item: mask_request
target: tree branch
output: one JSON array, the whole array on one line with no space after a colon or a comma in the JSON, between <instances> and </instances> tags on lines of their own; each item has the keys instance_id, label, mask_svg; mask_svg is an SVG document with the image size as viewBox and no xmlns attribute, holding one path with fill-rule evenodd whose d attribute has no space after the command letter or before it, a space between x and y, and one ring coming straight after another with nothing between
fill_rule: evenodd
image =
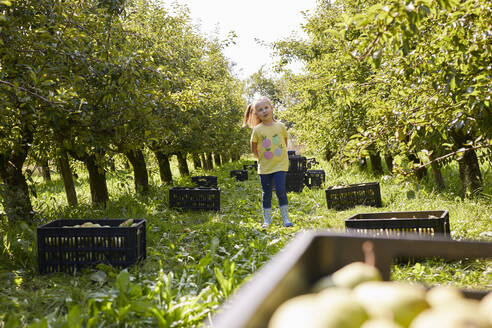
<instances>
[{"instance_id":1,"label":"tree branch","mask_svg":"<svg viewBox=\"0 0 492 328\"><path fill-rule=\"evenodd\" d=\"M475 146L468 148L461 148L455 151L439 157L432 160L424 164L414 167L411 171L402 173L403 176L407 176L417 171L418 170L423 168L433 163L438 162L447 158L458 154L459 153L464 153L468 151L473 150L492 147L492 144L487 143L482 145Z\"/></svg>"},{"instance_id":2,"label":"tree branch","mask_svg":"<svg viewBox=\"0 0 492 328\"><path fill-rule=\"evenodd\" d=\"M29 93L29 94L38 98L50 104L55 105L59 105L64 104L59 102L54 102L43 96L35 92L23 87L17 87L12 83L7 81L1 80L0 79L0 83L7 85L11 87L16 88L25 92Z\"/></svg>"}]
</instances>

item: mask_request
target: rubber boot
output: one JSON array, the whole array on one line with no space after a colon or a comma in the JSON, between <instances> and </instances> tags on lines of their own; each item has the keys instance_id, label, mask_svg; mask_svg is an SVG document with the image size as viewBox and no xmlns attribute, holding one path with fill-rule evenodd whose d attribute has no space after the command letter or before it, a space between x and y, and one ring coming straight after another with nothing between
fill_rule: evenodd
<instances>
[{"instance_id":1,"label":"rubber boot","mask_svg":"<svg viewBox=\"0 0 492 328\"><path fill-rule=\"evenodd\" d=\"M284 228L285 227L292 227L293 225L293 223L289 221L288 212L288 205L282 205L284 206L280 206L280 211L282 218Z\"/></svg>"},{"instance_id":2,"label":"rubber boot","mask_svg":"<svg viewBox=\"0 0 492 328\"><path fill-rule=\"evenodd\" d=\"M271 212L272 212L271 208L263 208L263 221L262 228L267 228L271 223Z\"/></svg>"}]
</instances>

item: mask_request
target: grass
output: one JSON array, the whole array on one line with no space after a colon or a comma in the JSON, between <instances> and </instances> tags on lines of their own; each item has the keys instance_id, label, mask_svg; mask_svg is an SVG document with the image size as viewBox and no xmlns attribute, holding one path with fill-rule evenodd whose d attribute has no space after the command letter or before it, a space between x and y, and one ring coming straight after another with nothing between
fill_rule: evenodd
<instances>
[{"instance_id":1,"label":"grass","mask_svg":"<svg viewBox=\"0 0 492 328\"><path fill-rule=\"evenodd\" d=\"M194 171L192 175L217 175L221 191L221 212L186 212L168 209L168 185L161 185L156 167L150 167L151 190L147 197L134 196L132 172L117 161L117 171L108 175L110 201L105 209L90 206L90 194L86 176L80 168L76 185L80 206L67 207L62 181L55 175L52 182L46 183L36 176L37 198L33 198L33 205L41 219L37 224L61 218L143 218L147 220L147 259L140 265L121 270L103 265L70 275L65 273L38 275L35 239L35 226L22 225L8 226L5 219L0 223L3 249L0 255L0 278L3 283L0 287L0 327L194 327L213 314L228 297L299 232L308 229L326 229L340 231L344 229L344 220L353 214L367 212L445 209L449 211L452 237L456 239L492 240L492 205L488 198L462 199L455 167L446 167L444 173L449 187L443 192L435 192L430 182L399 182L388 175L376 179L368 173L353 167L341 169L321 161L321 167L326 173L326 186L379 180L381 187L383 208L357 207L343 211L327 210L324 189L306 189L301 193L289 193L290 215L296 227L288 229L282 227L275 196L273 202L273 225L266 231L261 230L261 189L257 175L253 174L248 181L238 182L228 177L230 170L241 168L248 159L235 163L228 163L210 172ZM486 260L445 262L432 260L393 267L392 280L420 281L431 284L453 284L469 288L490 288L492 284L492 263ZM488 165L484 170L485 193L492 194L492 174ZM190 177L175 180L175 185L190 185ZM172 167L174 176L179 176L174 161Z\"/></svg>"}]
</instances>

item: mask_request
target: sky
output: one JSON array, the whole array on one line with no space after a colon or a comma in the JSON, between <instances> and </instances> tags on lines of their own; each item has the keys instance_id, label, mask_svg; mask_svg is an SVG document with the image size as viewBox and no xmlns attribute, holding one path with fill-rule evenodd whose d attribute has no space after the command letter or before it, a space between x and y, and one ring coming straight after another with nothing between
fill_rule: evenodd
<instances>
[{"instance_id":1,"label":"sky","mask_svg":"<svg viewBox=\"0 0 492 328\"><path fill-rule=\"evenodd\" d=\"M316 6L316 0L203 0L174 0L177 4L188 5L194 23L199 25L202 32L206 35L214 35L218 32L219 40L225 39L231 30L237 34L236 45L231 45L224 50L224 55L237 64L234 71L240 79L244 79L257 71L264 65L269 68L273 62L271 50L266 46L258 44L255 39L268 43L284 39L294 34L300 37L304 35L300 25L306 22L301 11L309 11L313 12ZM298 70L300 66L293 66L291 69Z\"/></svg>"}]
</instances>

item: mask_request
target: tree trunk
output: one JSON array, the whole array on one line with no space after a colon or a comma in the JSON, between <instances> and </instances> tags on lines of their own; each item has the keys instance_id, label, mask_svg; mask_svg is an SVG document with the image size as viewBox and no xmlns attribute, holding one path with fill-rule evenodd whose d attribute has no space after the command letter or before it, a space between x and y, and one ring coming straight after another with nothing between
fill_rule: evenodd
<instances>
[{"instance_id":1,"label":"tree trunk","mask_svg":"<svg viewBox=\"0 0 492 328\"><path fill-rule=\"evenodd\" d=\"M213 167L213 162L212 153L205 153L206 161L207 161L207 165L209 170L212 170L214 166Z\"/></svg>"},{"instance_id":2,"label":"tree trunk","mask_svg":"<svg viewBox=\"0 0 492 328\"><path fill-rule=\"evenodd\" d=\"M379 153L374 151L374 154L372 151L370 154L370 158L373 174L376 176L383 175L384 172L383 171L381 157Z\"/></svg>"},{"instance_id":3,"label":"tree trunk","mask_svg":"<svg viewBox=\"0 0 492 328\"><path fill-rule=\"evenodd\" d=\"M221 161L220 154L215 153L213 154L214 162L216 167L220 167L221 165Z\"/></svg>"},{"instance_id":4,"label":"tree trunk","mask_svg":"<svg viewBox=\"0 0 492 328\"><path fill-rule=\"evenodd\" d=\"M0 189L3 201L2 203L8 218L9 222L17 222L22 221L31 222L33 219L33 211L31 202L29 196L29 191L27 183L22 171L22 164L20 166L10 159L5 159L7 158L0 154L0 178L4 185L0 185Z\"/></svg>"},{"instance_id":5,"label":"tree trunk","mask_svg":"<svg viewBox=\"0 0 492 328\"><path fill-rule=\"evenodd\" d=\"M367 158L365 157L363 157L359 159L358 164L360 169L362 170L366 170L367 168Z\"/></svg>"},{"instance_id":6,"label":"tree trunk","mask_svg":"<svg viewBox=\"0 0 492 328\"><path fill-rule=\"evenodd\" d=\"M144 195L149 192L149 185L147 168L143 153L141 150L134 150L130 151L123 152L130 162L133 168L134 174L134 178L135 190L137 194Z\"/></svg>"},{"instance_id":7,"label":"tree trunk","mask_svg":"<svg viewBox=\"0 0 492 328\"><path fill-rule=\"evenodd\" d=\"M432 154L428 156L431 162L431 166L431 167L434 179L437 189L441 191L445 189L445 184L444 179L442 175L440 167L441 167L440 163L436 161L437 162L432 162L434 160L434 156Z\"/></svg>"},{"instance_id":8,"label":"tree trunk","mask_svg":"<svg viewBox=\"0 0 492 328\"><path fill-rule=\"evenodd\" d=\"M51 175L50 168L48 162L48 160L44 160L40 163L41 169L41 170L43 177L46 183L47 182L51 182Z\"/></svg>"},{"instance_id":9,"label":"tree trunk","mask_svg":"<svg viewBox=\"0 0 492 328\"><path fill-rule=\"evenodd\" d=\"M60 173L62 177L65 189L67 200L69 206L77 206L78 202L75 188L71 169L67 154L64 150L58 159L58 165Z\"/></svg>"},{"instance_id":10,"label":"tree trunk","mask_svg":"<svg viewBox=\"0 0 492 328\"><path fill-rule=\"evenodd\" d=\"M127 162L126 158L124 161L123 159L123 163L124 169L129 170L130 168L130 164L128 160Z\"/></svg>"},{"instance_id":11,"label":"tree trunk","mask_svg":"<svg viewBox=\"0 0 492 328\"><path fill-rule=\"evenodd\" d=\"M393 158L391 154L385 154L384 157L385 162L389 172L389 174L392 174L393 170Z\"/></svg>"},{"instance_id":12,"label":"tree trunk","mask_svg":"<svg viewBox=\"0 0 492 328\"><path fill-rule=\"evenodd\" d=\"M204 153L200 153L200 157L202 165L202 168L207 171L208 170L209 170L207 161L206 160Z\"/></svg>"},{"instance_id":13,"label":"tree trunk","mask_svg":"<svg viewBox=\"0 0 492 328\"><path fill-rule=\"evenodd\" d=\"M469 150L464 153L463 158L458 160L460 176L462 182L463 188L465 195L469 194L473 196L479 193L482 189L482 177L479 164L478 159L474 150Z\"/></svg>"},{"instance_id":14,"label":"tree trunk","mask_svg":"<svg viewBox=\"0 0 492 328\"><path fill-rule=\"evenodd\" d=\"M469 150L464 153L462 158L458 160L459 169L460 177L462 184L464 194L473 196L478 193L482 190L482 177L478 160L475 150ZM465 144L470 140L473 140L473 137L464 133L462 130L455 130L452 135L456 145L457 149L466 148Z\"/></svg>"},{"instance_id":15,"label":"tree trunk","mask_svg":"<svg viewBox=\"0 0 492 328\"><path fill-rule=\"evenodd\" d=\"M0 192L2 203L8 219L10 223L24 221L29 223L33 221L34 217L34 213L30 199L28 186L25 177L22 172L22 168L27 156L33 137L31 131L23 131L23 137L20 146L13 149L8 150L4 153L0 153L0 179L3 183L0 184Z\"/></svg>"},{"instance_id":16,"label":"tree trunk","mask_svg":"<svg viewBox=\"0 0 492 328\"><path fill-rule=\"evenodd\" d=\"M171 169L170 166L169 160L169 156L161 151L154 151L154 153L156 157L158 163L161 181L161 183L166 184L170 184L173 182Z\"/></svg>"},{"instance_id":17,"label":"tree trunk","mask_svg":"<svg viewBox=\"0 0 492 328\"><path fill-rule=\"evenodd\" d=\"M186 153L180 153L182 152L176 154L176 155L178 162L178 167L180 174L182 177L190 175L188 166Z\"/></svg>"},{"instance_id":18,"label":"tree trunk","mask_svg":"<svg viewBox=\"0 0 492 328\"><path fill-rule=\"evenodd\" d=\"M326 161L330 161L333 157L333 154L331 150L327 149L326 151L325 149L324 157Z\"/></svg>"},{"instance_id":19,"label":"tree trunk","mask_svg":"<svg viewBox=\"0 0 492 328\"><path fill-rule=\"evenodd\" d=\"M111 172L115 173L116 171L115 161L112 157L111 159L109 159L108 163L108 167Z\"/></svg>"},{"instance_id":20,"label":"tree trunk","mask_svg":"<svg viewBox=\"0 0 492 328\"><path fill-rule=\"evenodd\" d=\"M427 171L426 167L424 167L417 169L415 172L415 174L418 180L422 180L427 174ZM421 163L420 159L415 155L413 154L408 154L408 156L409 160L416 164L420 165Z\"/></svg>"},{"instance_id":21,"label":"tree trunk","mask_svg":"<svg viewBox=\"0 0 492 328\"><path fill-rule=\"evenodd\" d=\"M93 205L100 205L105 206L108 201L109 201L109 197L104 169L96 164L96 161L94 156L87 155L82 159L88 171L89 175L89 181L92 201Z\"/></svg>"},{"instance_id":22,"label":"tree trunk","mask_svg":"<svg viewBox=\"0 0 492 328\"><path fill-rule=\"evenodd\" d=\"M199 154L197 153L193 153L192 156L193 163L194 165L194 169L196 170L202 167Z\"/></svg>"}]
</instances>

